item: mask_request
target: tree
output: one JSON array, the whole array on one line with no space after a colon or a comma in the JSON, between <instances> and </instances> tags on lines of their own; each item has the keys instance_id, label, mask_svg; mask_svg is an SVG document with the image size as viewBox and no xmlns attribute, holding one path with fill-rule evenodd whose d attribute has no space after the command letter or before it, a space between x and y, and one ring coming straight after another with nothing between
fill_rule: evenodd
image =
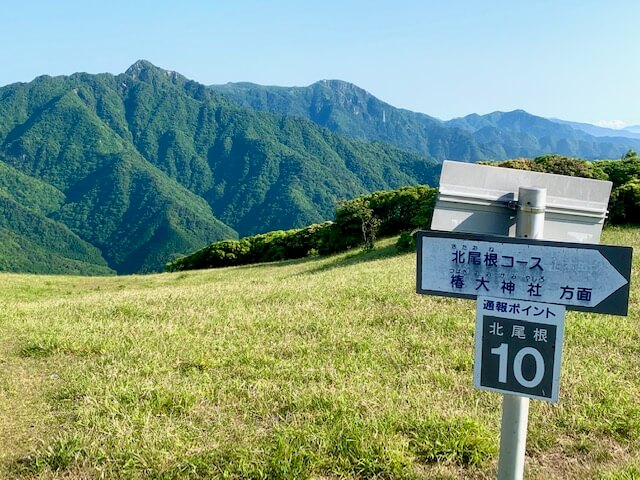
<instances>
[{"instance_id":1,"label":"tree","mask_svg":"<svg viewBox=\"0 0 640 480\"><path fill-rule=\"evenodd\" d=\"M368 203L363 198L361 202L357 202L356 207L357 208L356 212L362 223L362 232L364 244L362 248L366 251L373 250L377 233L381 223L380 219L376 217L373 210L369 207Z\"/></svg>"}]
</instances>

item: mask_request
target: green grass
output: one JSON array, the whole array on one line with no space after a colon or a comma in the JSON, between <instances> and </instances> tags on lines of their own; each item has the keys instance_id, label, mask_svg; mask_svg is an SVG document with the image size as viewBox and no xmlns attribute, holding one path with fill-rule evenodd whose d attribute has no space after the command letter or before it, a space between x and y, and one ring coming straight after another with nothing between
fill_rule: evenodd
<instances>
[{"instance_id":1,"label":"green grass","mask_svg":"<svg viewBox=\"0 0 640 480\"><path fill-rule=\"evenodd\" d=\"M91 278L4 274L0 276L0 478L158 478L284 479L381 478L493 478L497 462L501 396L472 388L474 302L415 295L415 254L393 255L392 240L385 240L374 251L264 265L145 276ZM531 401L526 478L637 478L640 459L640 324L638 320L638 260L634 264L629 317L568 313L559 404ZM640 246L640 229L607 229L602 243Z\"/></svg>"}]
</instances>

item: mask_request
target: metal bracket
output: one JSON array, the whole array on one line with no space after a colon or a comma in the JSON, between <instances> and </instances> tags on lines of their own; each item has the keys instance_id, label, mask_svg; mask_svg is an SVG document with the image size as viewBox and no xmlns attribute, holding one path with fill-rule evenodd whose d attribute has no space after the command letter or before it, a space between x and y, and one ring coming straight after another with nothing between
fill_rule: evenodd
<instances>
[{"instance_id":1,"label":"metal bracket","mask_svg":"<svg viewBox=\"0 0 640 480\"><path fill-rule=\"evenodd\" d=\"M523 212L530 213L538 214L541 213L545 213L546 209L545 208L535 207L519 206L518 209Z\"/></svg>"}]
</instances>

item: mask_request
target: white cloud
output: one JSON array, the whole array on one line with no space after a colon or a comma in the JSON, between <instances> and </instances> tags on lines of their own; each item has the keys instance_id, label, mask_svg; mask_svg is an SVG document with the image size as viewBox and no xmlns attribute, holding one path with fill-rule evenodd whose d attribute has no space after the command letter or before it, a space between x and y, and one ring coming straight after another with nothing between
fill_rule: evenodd
<instances>
[{"instance_id":1,"label":"white cloud","mask_svg":"<svg viewBox=\"0 0 640 480\"><path fill-rule=\"evenodd\" d=\"M594 124L600 127L615 129L621 129L628 125L623 121L619 120L618 120L600 120Z\"/></svg>"}]
</instances>

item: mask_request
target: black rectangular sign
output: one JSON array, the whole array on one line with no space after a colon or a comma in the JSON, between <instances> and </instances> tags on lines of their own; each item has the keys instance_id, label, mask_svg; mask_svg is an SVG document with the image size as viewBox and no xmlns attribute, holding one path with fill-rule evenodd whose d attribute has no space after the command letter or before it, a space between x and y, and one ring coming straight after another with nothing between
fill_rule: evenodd
<instances>
[{"instance_id":1,"label":"black rectangular sign","mask_svg":"<svg viewBox=\"0 0 640 480\"><path fill-rule=\"evenodd\" d=\"M475 344L474 385L478 388L497 392L514 394L553 402L557 402L559 382L565 307L560 305L529 302L517 300L509 301L500 298L478 297L477 304L477 318Z\"/></svg>"}]
</instances>

